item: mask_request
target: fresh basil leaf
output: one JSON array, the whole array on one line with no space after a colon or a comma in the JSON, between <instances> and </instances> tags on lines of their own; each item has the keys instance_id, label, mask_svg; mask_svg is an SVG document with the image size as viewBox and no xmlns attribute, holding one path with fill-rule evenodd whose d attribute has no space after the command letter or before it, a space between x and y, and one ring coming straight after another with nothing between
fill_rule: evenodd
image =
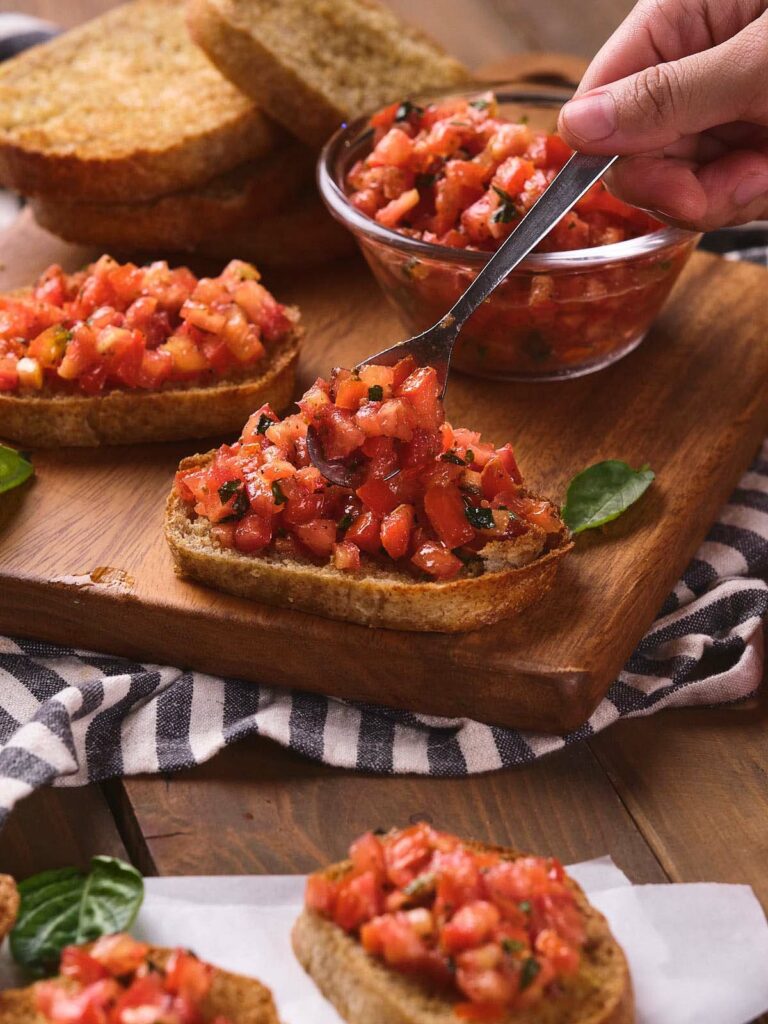
<instances>
[{"instance_id":1,"label":"fresh basil leaf","mask_svg":"<svg viewBox=\"0 0 768 1024\"><path fill-rule=\"evenodd\" d=\"M566 524L574 534L603 525L617 518L642 496L656 476L647 464L636 471L621 460L607 460L591 466L574 477L568 488L563 514Z\"/></svg>"},{"instance_id":2,"label":"fresh basil leaf","mask_svg":"<svg viewBox=\"0 0 768 1024\"><path fill-rule=\"evenodd\" d=\"M48 871L25 880L18 886L21 900L17 922L10 936L10 950L15 961L37 977L57 971L61 951L66 946L90 942L102 936L126 930L133 924L143 899L144 887L142 876L131 866L115 858L99 856L92 859L89 873L84 874L73 868Z\"/></svg>"},{"instance_id":3,"label":"fresh basil leaf","mask_svg":"<svg viewBox=\"0 0 768 1024\"><path fill-rule=\"evenodd\" d=\"M528 988L539 973L541 969L541 964L533 957L529 957L523 962L520 975L519 986L521 992Z\"/></svg>"},{"instance_id":4,"label":"fresh basil leaf","mask_svg":"<svg viewBox=\"0 0 768 1024\"><path fill-rule=\"evenodd\" d=\"M0 493L10 490L22 484L33 475L34 469L31 463L19 452L12 448L0 444Z\"/></svg>"},{"instance_id":5,"label":"fresh basil leaf","mask_svg":"<svg viewBox=\"0 0 768 1024\"><path fill-rule=\"evenodd\" d=\"M492 509L483 507L477 507L468 502L465 502L465 515L470 524L477 529L492 529L494 525L494 521Z\"/></svg>"}]
</instances>

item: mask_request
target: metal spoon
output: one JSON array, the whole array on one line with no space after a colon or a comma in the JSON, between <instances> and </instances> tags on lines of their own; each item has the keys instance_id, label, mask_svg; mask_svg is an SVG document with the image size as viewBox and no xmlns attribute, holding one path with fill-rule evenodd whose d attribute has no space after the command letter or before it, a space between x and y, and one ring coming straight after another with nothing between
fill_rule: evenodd
<instances>
[{"instance_id":1,"label":"metal spoon","mask_svg":"<svg viewBox=\"0 0 768 1024\"><path fill-rule=\"evenodd\" d=\"M535 247L551 229L606 172L617 158L575 153L495 253L484 266L452 308L439 322L421 334L374 354L357 364L356 369L368 364L393 365L407 355L413 356L418 366L433 366L437 372L441 398L445 393L453 348L463 324L507 276ZM354 487L355 473L342 462L325 459L318 431L311 426L307 435L307 446L310 459L328 481L349 488Z\"/></svg>"}]
</instances>

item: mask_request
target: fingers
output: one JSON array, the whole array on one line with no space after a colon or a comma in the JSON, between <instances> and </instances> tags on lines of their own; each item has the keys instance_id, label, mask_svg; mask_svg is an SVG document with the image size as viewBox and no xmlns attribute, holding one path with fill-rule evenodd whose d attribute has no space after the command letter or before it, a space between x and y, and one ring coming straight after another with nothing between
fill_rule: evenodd
<instances>
[{"instance_id":1,"label":"fingers","mask_svg":"<svg viewBox=\"0 0 768 1024\"><path fill-rule=\"evenodd\" d=\"M612 169L606 179L611 191L626 202L647 209L666 221L690 225L697 224L706 216L708 204L707 196L695 173L694 165L686 161L659 156L635 156L619 161Z\"/></svg>"},{"instance_id":2,"label":"fingers","mask_svg":"<svg viewBox=\"0 0 768 1024\"><path fill-rule=\"evenodd\" d=\"M584 76L577 95L634 74L652 65L680 59L724 42L735 35L760 16L765 8L765 0L729 0L728 4L720 0L640 0L596 56Z\"/></svg>"},{"instance_id":3,"label":"fingers","mask_svg":"<svg viewBox=\"0 0 768 1024\"><path fill-rule=\"evenodd\" d=\"M663 220L701 230L711 230L728 225L744 223L768 215L768 147L765 153L750 151L731 152L702 167L689 161L667 157L662 154L629 157L617 163L607 178L611 191L629 203L650 210Z\"/></svg>"},{"instance_id":4,"label":"fingers","mask_svg":"<svg viewBox=\"0 0 768 1024\"><path fill-rule=\"evenodd\" d=\"M627 155L648 152L672 145L680 139L734 121L752 121L768 123L768 91L765 87L765 69L768 62L768 12L725 43L684 58L648 67L637 73L582 94L562 108L559 123L560 133L572 147L588 152Z\"/></svg>"}]
</instances>

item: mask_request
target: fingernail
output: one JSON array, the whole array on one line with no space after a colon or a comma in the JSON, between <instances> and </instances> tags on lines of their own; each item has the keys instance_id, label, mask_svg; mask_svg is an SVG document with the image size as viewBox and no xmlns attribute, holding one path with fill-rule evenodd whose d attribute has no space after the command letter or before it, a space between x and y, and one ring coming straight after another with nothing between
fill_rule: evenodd
<instances>
[{"instance_id":1,"label":"fingernail","mask_svg":"<svg viewBox=\"0 0 768 1024\"><path fill-rule=\"evenodd\" d=\"M736 187L733 193L733 199L736 204L740 206L747 206L759 198L764 196L768 198L768 175L761 173L757 173L746 176Z\"/></svg>"},{"instance_id":2,"label":"fingernail","mask_svg":"<svg viewBox=\"0 0 768 1024\"><path fill-rule=\"evenodd\" d=\"M613 134L617 127L617 117L615 101L608 92L599 92L569 102L564 106L562 114L566 127L576 137L590 142L603 140Z\"/></svg>"}]
</instances>

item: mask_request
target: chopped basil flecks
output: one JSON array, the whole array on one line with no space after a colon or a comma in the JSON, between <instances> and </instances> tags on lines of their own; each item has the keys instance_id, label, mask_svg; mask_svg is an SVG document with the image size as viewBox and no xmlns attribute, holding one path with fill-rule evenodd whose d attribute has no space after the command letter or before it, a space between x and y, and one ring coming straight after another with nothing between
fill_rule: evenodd
<instances>
[{"instance_id":1,"label":"chopped basil flecks","mask_svg":"<svg viewBox=\"0 0 768 1024\"><path fill-rule=\"evenodd\" d=\"M477 529L491 529L495 525L491 508L477 507L469 503L465 503L465 515L470 524Z\"/></svg>"},{"instance_id":2,"label":"chopped basil flecks","mask_svg":"<svg viewBox=\"0 0 768 1024\"><path fill-rule=\"evenodd\" d=\"M474 461L474 452L469 448L466 452L466 461L467 465L471 465Z\"/></svg>"},{"instance_id":3,"label":"chopped basil flecks","mask_svg":"<svg viewBox=\"0 0 768 1024\"><path fill-rule=\"evenodd\" d=\"M380 385L374 385L368 388L368 400L374 402L383 400L383 387Z\"/></svg>"},{"instance_id":4,"label":"chopped basil flecks","mask_svg":"<svg viewBox=\"0 0 768 1024\"><path fill-rule=\"evenodd\" d=\"M434 886L436 879L435 873L426 873L417 877L406 885L403 891L405 895L411 897L423 894L431 890Z\"/></svg>"},{"instance_id":5,"label":"chopped basil flecks","mask_svg":"<svg viewBox=\"0 0 768 1024\"><path fill-rule=\"evenodd\" d=\"M445 451L441 456L441 460L447 462L465 467L466 463L454 450Z\"/></svg>"},{"instance_id":6,"label":"chopped basil flecks","mask_svg":"<svg viewBox=\"0 0 768 1024\"><path fill-rule=\"evenodd\" d=\"M273 425L275 421L264 413L262 413L257 425L257 434L264 435L271 425Z\"/></svg>"},{"instance_id":7,"label":"chopped basil flecks","mask_svg":"<svg viewBox=\"0 0 768 1024\"><path fill-rule=\"evenodd\" d=\"M286 503L287 499L284 494L280 485L279 481L274 481L272 485L272 493L276 505L280 505Z\"/></svg>"},{"instance_id":8,"label":"chopped basil flecks","mask_svg":"<svg viewBox=\"0 0 768 1024\"><path fill-rule=\"evenodd\" d=\"M491 218L492 222L497 223L508 223L517 218L519 214L514 204L512 197L505 191L494 185L492 186L500 201Z\"/></svg>"},{"instance_id":9,"label":"chopped basil flecks","mask_svg":"<svg viewBox=\"0 0 768 1024\"><path fill-rule=\"evenodd\" d=\"M475 99L477 100L470 101L469 106L470 106L478 110L485 110L489 108L490 104L488 100L481 98Z\"/></svg>"},{"instance_id":10,"label":"chopped basil flecks","mask_svg":"<svg viewBox=\"0 0 768 1024\"><path fill-rule=\"evenodd\" d=\"M522 951L525 947L524 943L518 940L508 938L504 938L501 942L502 949L506 954L510 955L514 953Z\"/></svg>"},{"instance_id":11,"label":"chopped basil flecks","mask_svg":"<svg viewBox=\"0 0 768 1024\"><path fill-rule=\"evenodd\" d=\"M524 900L519 902L518 906L522 913L530 913L531 909L531 902L528 900Z\"/></svg>"},{"instance_id":12,"label":"chopped basil flecks","mask_svg":"<svg viewBox=\"0 0 768 1024\"><path fill-rule=\"evenodd\" d=\"M349 529L354 521L354 517L352 513L346 513L339 521L337 525L340 531L345 532Z\"/></svg>"},{"instance_id":13,"label":"chopped basil flecks","mask_svg":"<svg viewBox=\"0 0 768 1024\"><path fill-rule=\"evenodd\" d=\"M226 503L228 501L239 492L244 482L238 478L233 478L222 484L218 489L218 493L222 503Z\"/></svg>"},{"instance_id":14,"label":"chopped basil flecks","mask_svg":"<svg viewBox=\"0 0 768 1024\"><path fill-rule=\"evenodd\" d=\"M395 117L395 121L398 122L407 120L413 114L421 115L424 109L407 100L401 103L396 112Z\"/></svg>"},{"instance_id":15,"label":"chopped basil flecks","mask_svg":"<svg viewBox=\"0 0 768 1024\"><path fill-rule=\"evenodd\" d=\"M523 963L520 976L519 986L521 991L525 990L534 980L539 973L541 968L539 961L533 957L529 957Z\"/></svg>"}]
</instances>

